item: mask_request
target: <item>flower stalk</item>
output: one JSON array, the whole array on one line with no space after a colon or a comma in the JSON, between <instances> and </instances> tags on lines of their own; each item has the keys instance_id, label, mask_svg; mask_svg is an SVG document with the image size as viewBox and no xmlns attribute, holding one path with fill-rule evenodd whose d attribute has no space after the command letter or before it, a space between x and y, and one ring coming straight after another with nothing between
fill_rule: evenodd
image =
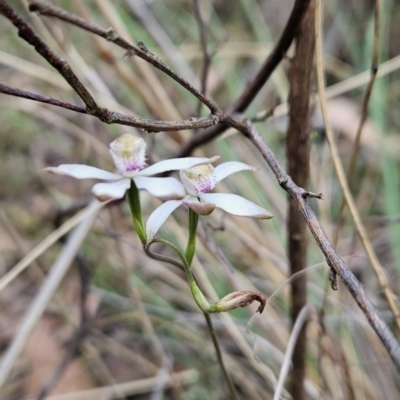
<instances>
[{"instance_id":1,"label":"flower stalk","mask_svg":"<svg viewBox=\"0 0 400 400\"><path fill-rule=\"evenodd\" d=\"M140 197L139 191L134 181L135 180L131 180L131 186L127 191L127 195L130 208L132 216L132 222L133 226L139 237L143 245L145 245L147 240L146 230L145 230L142 219L142 214L141 210Z\"/></svg>"},{"instance_id":2,"label":"flower stalk","mask_svg":"<svg viewBox=\"0 0 400 400\"><path fill-rule=\"evenodd\" d=\"M195 253L196 245L196 237L199 214L198 214L191 209L189 209L189 236L185 254L187 262L188 262L190 268Z\"/></svg>"}]
</instances>

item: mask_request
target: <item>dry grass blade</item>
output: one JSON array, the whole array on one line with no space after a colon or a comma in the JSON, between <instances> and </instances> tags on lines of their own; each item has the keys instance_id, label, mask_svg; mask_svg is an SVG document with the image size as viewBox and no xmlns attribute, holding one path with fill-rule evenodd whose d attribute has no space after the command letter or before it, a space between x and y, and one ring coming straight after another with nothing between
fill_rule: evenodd
<instances>
[{"instance_id":1,"label":"dry grass blade","mask_svg":"<svg viewBox=\"0 0 400 400\"><path fill-rule=\"evenodd\" d=\"M395 319L397 327L400 331L400 314L396 299L389 287L387 278L372 246L360 217L359 213L356 207L353 196L351 194L343 167L328 118L325 90L325 83L323 67L322 46L322 5L320 0L317 1L316 28L316 49L317 71L318 85L321 108L325 125L327 139L330 147L332 159L341 188L352 218L361 241L366 252L369 260L378 279L379 283Z\"/></svg>"},{"instance_id":2,"label":"dry grass blade","mask_svg":"<svg viewBox=\"0 0 400 400\"><path fill-rule=\"evenodd\" d=\"M46 308L48 303L54 294L67 271L70 265L80 248L84 240L97 216L98 207L90 212L73 233L59 255L52 267L48 276L36 297L27 311L24 319L18 332L10 345L3 355L0 364L0 388L3 386L11 369L24 345L32 330Z\"/></svg>"},{"instance_id":3,"label":"dry grass blade","mask_svg":"<svg viewBox=\"0 0 400 400\"><path fill-rule=\"evenodd\" d=\"M104 203L94 202L66 222L48 236L37 246L32 250L19 262L9 271L0 278L0 291L4 289L9 284L33 262L51 246L58 240L76 226L89 217L89 216L98 211L104 206Z\"/></svg>"},{"instance_id":4,"label":"dry grass blade","mask_svg":"<svg viewBox=\"0 0 400 400\"><path fill-rule=\"evenodd\" d=\"M368 115L368 107L372 92L376 77L377 77L379 62L380 27L380 0L375 0L374 11L374 41L370 80L367 86L362 105L362 113L361 117L354 141L352 154L350 160L347 175L348 184L351 186L353 180L354 172L360 145L360 140L364 125ZM340 227L342 223L343 214L346 203L345 204L345 199L342 199L339 212L334 241L335 245L338 240Z\"/></svg>"},{"instance_id":5,"label":"dry grass blade","mask_svg":"<svg viewBox=\"0 0 400 400\"><path fill-rule=\"evenodd\" d=\"M284 386L285 381L287 376L289 372L291 360L296 343L298 339L299 334L303 326L307 321L308 316L313 309L313 306L310 304L306 304L301 310L295 323L292 330L288 343L283 364L280 372L274 395L273 400L280 400Z\"/></svg>"},{"instance_id":6,"label":"dry grass blade","mask_svg":"<svg viewBox=\"0 0 400 400\"><path fill-rule=\"evenodd\" d=\"M71 393L64 395L58 395L46 397L44 400L90 400L107 398L108 399L119 399L123 396L132 396L150 392L157 385L159 378L157 376L130 382L116 384L110 387L102 387L81 392ZM195 383L199 377L198 371L192 369L190 370L186 370L170 374L167 378L166 387L172 386L176 384L186 385Z\"/></svg>"},{"instance_id":7,"label":"dry grass blade","mask_svg":"<svg viewBox=\"0 0 400 400\"><path fill-rule=\"evenodd\" d=\"M221 155L221 161L239 161L259 169L254 172L243 171L219 183L214 194L235 193L274 213L269 222L231 216L217 209L209 216L200 216L193 267L208 301L216 301L235 291L260 292L268 301L262 315L252 306L212 317L214 337L218 337L217 356L208 325L193 299L182 265L169 265L147 257L132 226L128 206L124 200L108 204L77 253L73 264L29 336L0 391L0 399L49 397L54 400L138 397L184 399L233 398L223 380L231 381L239 397L254 400L277 397L297 399L287 372L295 338L291 313L291 284L307 276L307 284L300 289L313 309L323 306L324 316L307 324L305 378L293 372L304 385L304 397L311 399L391 399L399 397L400 346L391 329L397 330L393 316L355 230L353 220L345 216L337 252L329 238L334 237L335 219L342 196L323 129L317 91L311 97L312 116L310 183L297 181L298 162L293 154L292 166L286 168L285 139L288 117L273 119L287 112L289 70L293 68L313 73L301 50L296 62L292 42L309 0L245 1L230 2L189 0L179 2L119 1L101 0L74 2L23 0L18 2L0 0L1 11L11 5L26 25L31 25L39 37L59 59L65 60L97 104L115 115L112 126L91 112L58 72L18 35L7 19L0 27L1 100L0 185L0 233L0 359L8 359L8 351L20 336L19 325L26 315L68 235L62 236L77 222L75 213L85 207L92 182L44 175L42 167L70 163L85 164L109 170L112 164L108 144L126 131L145 139L148 166L194 148L197 156ZM354 137L366 116L357 161L357 207L377 256L385 269L393 294L397 294L399 227L396 220L400 182L397 101L400 61L396 19L400 4L376 1L383 22L380 30L382 61L373 84L368 66L371 62L374 0L365 5L355 0L325 1L324 27L325 75L330 87L325 88L326 99L343 94L327 104L342 164L349 164ZM157 54L185 78L195 71L200 80L185 79L215 103L219 110L227 110L236 100L250 102L247 116L225 113L200 121L197 117L207 111L199 99L155 66ZM314 235L308 242L303 271L290 274L287 240L288 194L294 201L293 209L308 226L302 237ZM179 206L160 229L159 235L183 250L188 239L187 210ZM144 223L161 202L142 190L140 194ZM327 268L334 268L343 281L339 291L324 290ZM297 138L305 120L303 102L291 99L300 122L294 123L292 132ZM165 243L155 243L153 251L170 258L175 254ZM306 98L306 79L293 77L292 84ZM29 11L29 4L54 13L53 17ZM217 134L227 132L207 144L203 132ZM314 200L308 189L324 193L324 201ZM301 145L293 144L293 151L304 154ZM82 379L71 379L71 369ZM203 131L196 128L218 124ZM136 48L146 59L134 55ZM176 128L193 128L179 133ZM373 97L366 99L373 85ZM298 267L300 255L293 259Z\"/></svg>"}]
</instances>

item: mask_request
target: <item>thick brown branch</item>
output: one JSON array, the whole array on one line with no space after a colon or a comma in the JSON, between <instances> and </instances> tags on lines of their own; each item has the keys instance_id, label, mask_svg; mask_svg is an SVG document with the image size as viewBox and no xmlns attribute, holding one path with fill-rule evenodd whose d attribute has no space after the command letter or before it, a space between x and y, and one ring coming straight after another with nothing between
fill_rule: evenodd
<instances>
[{"instance_id":1,"label":"thick brown branch","mask_svg":"<svg viewBox=\"0 0 400 400\"><path fill-rule=\"evenodd\" d=\"M78 16L52 4L44 1L30 1L29 9L40 14L58 18L86 30L103 38L125 49L128 53L136 56L146 61L163 72L174 80L191 93L205 105L209 108L212 113L217 115L222 113L212 100L208 98L195 88L188 82L173 71L159 59L156 55L152 53L142 44L135 46L123 39L111 28L105 29L93 23L89 22Z\"/></svg>"},{"instance_id":2,"label":"thick brown branch","mask_svg":"<svg viewBox=\"0 0 400 400\"><path fill-rule=\"evenodd\" d=\"M243 112L252 102L283 58L286 54L299 28L301 22L311 0L296 0L290 16L285 28L280 38L276 44L272 52L264 62L259 71L246 88L242 94L234 104L231 111L238 112Z\"/></svg>"},{"instance_id":3,"label":"thick brown branch","mask_svg":"<svg viewBox=\"0 0 400 400\"><path fill-rule=\"evenodd\" d=\"M93 114L89 114L108 124L117 124L131 126L145 130L149 132L172 131L176 131L196 129L206 128L219 123L220 117L212 114L206 117L196 118L191 118L187 120L175 121L168 121L144 119L122 114L114 111L110 111L106 109L102 109L107 117L107 119L101 118L98 113ZM41 95L11 87L0 82L0 93L2 93L10 95L40 102L67 109L88 115L87 109L85 107L55 99L51 97Z\"/></svg>"},{"instance_id":4,"label":"thick brown branch","mask_svg":"<svg viewBox=\"0 0 400 400\"><path fill-rule=\"evenodd\" d=\"M296 41L296 51L290 68L289 121L289 127L286 140L287 148L288 172L296 184L301 187L307 187L309 179L310 139L310 103L311 79L313 68L315 39L314 29L315 6L313 0L301 24ZM288 225L288 255L292 277L307 267L307 227L304 219L300 213L295 199L289 196ZM290 391L294 400L302 400L306 397L304 388L305 372L306 338L306 323L299 329L299 335L293 350ZM299 314L306 304L307 298L307 276L300 273L298 278L291 281L291 314L292 326L294 326Z\"/></svg>"}]
</instances>

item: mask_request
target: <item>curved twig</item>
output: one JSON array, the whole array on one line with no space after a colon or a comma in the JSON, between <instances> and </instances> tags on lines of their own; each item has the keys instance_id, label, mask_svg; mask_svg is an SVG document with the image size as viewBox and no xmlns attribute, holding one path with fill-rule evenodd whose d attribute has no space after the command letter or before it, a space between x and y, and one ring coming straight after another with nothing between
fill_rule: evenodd
<instances>
[{"instance_id":1,"label":"curved twig","mask_svg":"<svg viewBox=\"0 0 400 400\"><path fill-rule=\"evenodd\" d=\"M86 30L103 38L125 49L128 53L136 56L146 61L166 74L191 93L200 101L209 108L213 114L220 114L221 112L214 102L203 94L184 79L173 71L166 65L154 54L147 49L143 43L139 42L138 46L133 45L122 38L115 32L113 28L105 29L76 15L45 1L30 1L29 6L30 11L39 13L39 14L58 18Z\"/></svg>"},{"instance_id":2,"label":"curved twig","mask_svg":"<svg viewBox=\"0 0 400 400\"><path fill-rule=\"evenodd\" d=\"M235 101L233 105L228 111L228 113L235 113L245 111L265 84L275 69L283 59L293 40L311 0L296 0L289 18L280 38L272 51L260 68L259 71L247 86L239 98ZM218 125L192 137L178 152L174 157L184 157L189 155L193 150L202 145L207 143L225 131L227 127L223 125Z\"/></svg>"},{"instance_id":3,"label":"curved twig","mask_svg":"<svg viewBox=\"0 0 400 400\"><path fill-rule=\"evenodd\" d=\"M44 103L63 108L84 114L93 116L108 124L119 124L143 129L149 132L172 131L177 131L206 128L219 123L220 117L212 114L206 117L195 118L193 117L186 120L176 121L172 121L145 119L139 118L132 116L101 108L101 114L97 113L93 114L88 112L87 108L71 103L66 102L50 97L11 87L0 82L0 93L6 94L14 96Z\"/></svg>"},{"instance_id":4,"label":"curved twig","mask_svg":"<svg viewBox=\"0 0 400 400\"><path fill-rule=\"evenodd\" d=\"M383 344L396 366L400 371L400 344L370 299L362 284L357 279L342 259L335 250L325 233L308 202L308 198L322 198L322 194L317 194L309 192L295 184L288 174L284 171L273 152L266 144L257 130L246 120L243 122L228 116L224 118L224 122L235 128L251 140L258 150L273 172L282 188L295 200L318 246L323 253L328 264L340 277L347 288L367 318L370 324Z\"/></svg>"}]
</instances>

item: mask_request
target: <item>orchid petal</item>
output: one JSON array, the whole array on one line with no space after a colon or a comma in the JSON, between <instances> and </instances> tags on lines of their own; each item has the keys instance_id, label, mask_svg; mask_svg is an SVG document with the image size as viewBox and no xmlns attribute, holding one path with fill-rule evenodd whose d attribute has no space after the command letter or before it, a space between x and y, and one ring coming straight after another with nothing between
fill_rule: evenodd
<instances>
[{"instance_id":1,"label":"orchid petal","mask_svg":"<svg viewBox=\"0 0 400 400\"><path fill-rule=\"evenodd\" d=\"M131 183L131 179L127 178L123 178L116 182L108 183L99 183L93 186L92 192L96 197L99 201L115 200L120 199L124 197L125 193L130 187Z\"/></svg>"},{"instance_id":2,"label":"orchid petal","mask_svg":"<svg viewBox=\"0 0 400 400\"><path fill-rule=\"evenodd\" d=\"M249 171L254 171L257 169L256 168L246 164L240 162L236 162L234 161L232 162L228 162L218 165L214 170L214 179L215 179L217 183L224 179L228 176L232 174L237 172L246 170Z\"/></svg>"},{"instance_id":3,"label":"orchid petal","mask_svg":"<svg viewBox=\"0 0 400 400\"><path fill-rule=\"evenodd\" d=\"M269 219L274 216L269 212L263 208L248 200L240 196L234 194L216 193L206 193L200 195L200 199L208 203L212 203L226 212L234 215L253 218L262 219Z\"/></svg>"},{"instance_id":4,"label":"orchid petal","mask_svg":"<svg viewBox=\"0 0 400 400\"><path fill-rule=\"evenodd\" d=\"M164 200L169 200L182 199L186 194L183 186L176 178L170 177L163 178L138 176L133 179L138 189L143 189L147 191L154 196Z\"/></svg>"},{"instance_id":5,"label":"orchid petal","mask_svg":"<svg viewBox=\"0 0 400 400\"><path fill-rule=\"evenodd\" d=\"M65 175L70 176L77 179L92 179L113 180L117 180L121 179L121 176L98 168L86 165L80 164L63 164L57 167L49 167L45 168L45 171L60 175Z\"/></svg>"},{"instance_id":6,"label":"orchid petal","mask_svg":"<svg viewBox=\"0 0 400 400\"><path fill-rule=\"evenodd\" d=\"M186 205L196 213L200 215L208 215L212 213L216 207L216 205L211 203L199 202L200 201L196 198L198 197L191 196L189 196L183 200L183 204L185 204Z\"/></svg>"},{"instance_id":7,"label":"orchid petal","mask_svg":"<svg viewBox=\"0 0 400 400\"><path fill-rule=\"evenodd\" d=\"M178 158L165 160L157 163L138 172L138 175L143 176L148 176L153 175L167 171L182 170L191 168L195 166L205 164L209 164L214 162L219 159L219 156L215 156L211 158L200 158L196 157Z\"/></svg>"},{"instance_id":8,"label":"orchid petal","mask_svg":"<svg viewBox=\"0 0 400 400\"><path fill-rule=\"evenodd\" d=\"M164 203L155 210L153 212L149 217L146 224L147 246L153 239L162 225L173 211L177 208L182 204L182 200L171 200Z\"/></svg>"}]
</instances>

